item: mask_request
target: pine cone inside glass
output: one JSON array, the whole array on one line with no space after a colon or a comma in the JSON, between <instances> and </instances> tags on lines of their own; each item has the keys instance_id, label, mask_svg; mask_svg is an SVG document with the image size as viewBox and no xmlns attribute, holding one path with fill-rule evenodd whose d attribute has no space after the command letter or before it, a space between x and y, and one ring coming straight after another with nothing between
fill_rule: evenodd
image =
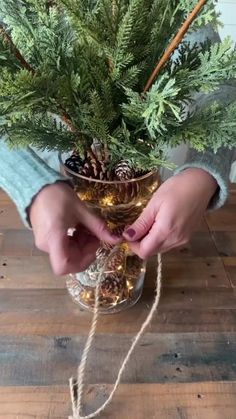
<instances>
[{"instance_id":1,"label":"pine cone inside glass","mask_svg":"<svg viewBox=\"0 0 236 419\"><path fill-rule=\"evenodd\" d=\"M82 173L83 166L83 162L81 158L76 154L72 154L69 158L65 160L65 164L67 168L68 168L74 172L80 174Z\"/></svg>"},{"instance_id":2,"label":"pine cone inside glass","mask_svg":"<svg viewBox=\"0 0 236 419\"><path fill-rule=\"evenodd\" d=\"M126 262L126 276L129 280L132 279L132 280L138 277L139 274L143 264L141 259L137 256L135 255L131 255L133 256L128 256Z\"/></svg>"},{"instance_id":3,"label":"pine cone inside glass","mask_svg":"<svg viewBox=\"0 0 236 419\"><path fill-rule=\"evenodd\" d=\"M122 300L124 292L126 287L126 283L124 277L116 273L108 275L103 281L102 281L100 290L102 297L107 298L111 298L116 300L118 299Z\"/></svg>"},{"instance_id":4,"label":"pine cone inside glass","mask_svg":"<svg viewBox=\"0 0 236 419\"><path fill-rule=\"evenodd\" d=\"M116 272L120 273L124 271L126 263L125 264L126 258L126 248L120 247L112 253L112 255L108 257L108 260L105 267L105 271L108 272Z\"/></svg>"},{"instance_id":5,"label":"pine cone inside glass","mask_svg":"<svg viewBox=\"0 0 236 419\"><path fill-rule=\"evenodd\" d=\"M128 161L124 160L121 160L116 166L114 170L115 175L118 180L121 181L125 181L134 178L135 174L135 172L131 165Z\"/></svg>"}]
</instances>

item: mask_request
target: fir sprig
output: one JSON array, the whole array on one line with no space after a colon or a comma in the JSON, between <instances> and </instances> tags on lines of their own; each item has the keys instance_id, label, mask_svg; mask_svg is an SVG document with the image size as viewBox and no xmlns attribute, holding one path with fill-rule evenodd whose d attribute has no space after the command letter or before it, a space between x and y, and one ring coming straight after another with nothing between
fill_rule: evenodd
<instances>
[{"instance_id":1,"label":"fir sprig","mask_svg":"<svg viewBox=\"0 0 236 419\"><path fill-rule=\"evenodd\" d=\"M219 84L234 77L236 73L236 51L228 39L218 44L190 45L185 38L176 53L161 70L151 88L143 95L143 89L156 64L197 2L182 0L114 0L56 0L52 2L37 0L0 0L0 15L3 21L0 37L0 134L7 134L11 144L22 145L30 144L43 149L71 150L75 148L85 155L95 138L109 151L109 168L125 157L138 169L148 170L165 163L165 148L185 142L200 151L209 147L216 151L222 145L232 147L235 143L235 125L231 119L236 117L235 104L223 107L215 104L196 114L186 116L186 110L194 92L201 91L208 92L218 88ZM217 16L214 11L215 0L209 0L191 28L217 22ZM53 115L63 122L59 127Z\"/></svg>"}]
</instances>

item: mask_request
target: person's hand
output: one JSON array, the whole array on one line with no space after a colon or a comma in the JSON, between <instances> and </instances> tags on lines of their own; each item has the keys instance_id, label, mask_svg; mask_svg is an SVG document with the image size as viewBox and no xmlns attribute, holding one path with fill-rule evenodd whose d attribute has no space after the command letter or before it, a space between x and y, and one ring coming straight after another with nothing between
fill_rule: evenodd
<instances>
[{"instance_id":1,"label":"person's hand","mask_svg":"<svg viewBox=\"0 0 236 419\"><path fill-rule=\"evenodd\" d=\"M168 251L173 248L178 247L188 242L192 234L199 224L207 208L210 201L217 189L217 183L213 177L204 170L195 168L190 168L164 182L153 196L149 203L140 216L134 223L125 230L123 236L129 243L131 250L143 259L145 259L157 253L163 253Z\"/></svg>"},{"instance_id":2,"label":"person's hand","mask_svg":"<svg viewBox=\"0 0 236 419\"><path fill-rule=\"evenodd\" d=\"M58 183L44 187L36 196L31 205L28 212L34 234L36 246L41 250L49 254L52 268L55 274L60 275L79 272L84 270L94 261L96 251L99 246L101 240L111 244L116 244L120 240L111 234L108 230L104 221L92 213L78 197L71 187L66 182L58 182ZM67 234L69 228L77 228L75 233L72 237Z\"/></svg>"}]
</instances>

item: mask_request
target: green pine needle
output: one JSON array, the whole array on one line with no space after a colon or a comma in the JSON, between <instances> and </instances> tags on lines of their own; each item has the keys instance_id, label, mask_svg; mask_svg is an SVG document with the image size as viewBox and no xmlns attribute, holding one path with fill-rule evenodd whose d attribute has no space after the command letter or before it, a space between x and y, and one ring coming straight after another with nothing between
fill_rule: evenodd
<instances>
[{"instance_id":1,"label":"green pine needle","mask_svg":"<svg viewBox=\"0 0 236 419\"><path fill-rule=\"evenodd\" d=\"M162 71L149 91L143 96L143 89L155 66L189 13L196 4L197 0L55 0L51 2L36 0L0 0L0 15L3 20L4 29L21 55L31 67L32 72L23 67L13 48L9 45L4 34L0 32L0 133L7 136L11 145L23 146L30 145L43 149L66 151L78 149L83 155L96 137L109 150L111 168L125 157L138 170L146 170L166 165L165 150L184 142L201 151L211 148L216 151L222 146L233 148L236 142L236 103L223 106L218 103L211 104L206 108L193 114L186 113L190 103L194 105L194 93L215 91L224 81L236 77L236 52L232 43L228 38L221 43L212 45L208 42L198 45L191 45L185 39ZM209 0L192 26L191 30L210 24L217 26L218 18L214 10L215 0ZM66 125L66 121L74 128L73 133Z\"/></svg>"}]
</instances>

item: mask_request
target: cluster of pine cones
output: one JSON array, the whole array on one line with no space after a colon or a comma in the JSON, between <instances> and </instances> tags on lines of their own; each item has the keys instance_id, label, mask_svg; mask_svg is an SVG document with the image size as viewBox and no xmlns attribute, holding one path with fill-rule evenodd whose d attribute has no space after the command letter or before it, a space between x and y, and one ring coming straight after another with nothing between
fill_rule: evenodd
<instances>
[{"instance_id":1,"label":"cluster of pine cones","mask_svg":"<svg viewBox=\"0 0 236 419\"><path fill-rule=\"evenodd\" d=\"M125 160L120 161L112 171L105 169L102 165L98 165L97 162L93 161L88 157L83 160L76 154L75 153L65 161L65 166L77 174L90 178L102 180L113 180L126 181L131 179L137 176L134 170L131 166L129 162Z\"/></svg>"}]
</instances>

